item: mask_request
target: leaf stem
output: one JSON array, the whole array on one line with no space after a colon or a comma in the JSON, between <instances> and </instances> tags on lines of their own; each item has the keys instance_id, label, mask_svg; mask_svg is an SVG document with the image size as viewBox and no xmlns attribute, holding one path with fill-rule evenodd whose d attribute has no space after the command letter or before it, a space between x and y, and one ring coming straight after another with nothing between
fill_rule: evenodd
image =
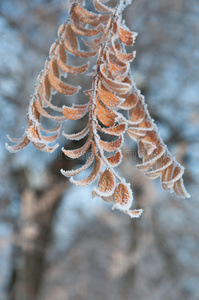
<instances>
[{"instance_id":1,"label":"leaf stem","mask_svg":"<svg viewBox=\"0 0 199 300\"><path fill-rule=\"evenodd\" d=\"M113 168L108 161L104 154L104 150L100 147L99 140L100 138L97 132L96 119L96 107L95 100L97 96L97 91L98 83L100 79L100 68L101 64L103 61L103 56L108 44L110 41L112 30L114 20L115 21L119 18L125 6L125 0L120 0L119 4L116 7L114 12L111 16L105 30L103 38L104 38L104 41L99 50L96 67L96 74L93 79L92 89L91 106L91 125L93 133L93 137L98 150L100 154L104 164L114 175L120 182L125 182L125 180L118 175L118 174Z\"/></svg>"}]
</instances>

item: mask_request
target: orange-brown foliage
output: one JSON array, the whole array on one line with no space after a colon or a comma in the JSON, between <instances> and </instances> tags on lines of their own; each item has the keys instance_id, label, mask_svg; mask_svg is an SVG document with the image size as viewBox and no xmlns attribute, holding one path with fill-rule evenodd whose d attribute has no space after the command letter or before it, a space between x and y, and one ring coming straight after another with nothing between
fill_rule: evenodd
<instances>
[{"instance_id":1,"label":"orange-brown foliage","mask_svg":"<svg viewBox=\"0 0 199 300\"><path fill-rule=\"evenodd\" d=\"M69 18L58 30L58 38L51 48L44 69L38 77L33 96L31 96L28 114L28 126L22 139L9 139L18 143L14 146L7 145L7 149L13 152L23 149L31 141L37 149L44 151L53 152L59 144L48 146L59 137L61 123L67 119L76 120L81 118L88 114L88 124L82 131L75 134L62 134L69 140L79 140L88 135L86 142L82 147L74 150L61 149L65 155L73 159L81 157L91 148L91 155L83 166L75 170L61 171L64 176L71 177L71 182L77 185L84 186L90 184L95 181L99 174L98 189L94 189L93 196L99 196L106 201L114 201L113 207L123 211L133 217L139 217L143 210L129 210L132 203L132 192L129 184L115 172L114 167L119 165L122 160L121 150L126 129L131 138L137 142L139 147L138 153L142 159L142 163L136 167L145 172L146 176L153 179L160 176L162 185L165 190L170 192L174 191L179 197L190 197L184 188L182 176L185 170L171 155L161 139L146 107L144 98L137 89L132 79L129 71L130 63L135 57L135 52L126 53L125 45L132 46L137 34L124 26L121 21L122 5L122 0L114 10L108 7L102 1L92 0L97 13L87 11L83 6L82 1L72 1ZM54 106L51 102L52 92L57 92L64 95L73 95L79 92L80 86L72 86L62 81L61 77L64 73L79 74L86 72L89 66L89 62L80 66L71 66L67 64L67 53L88 59L96 55L96 67L93 76L91 89L85 92L89 99L87 104L60 107ZM40 123L41 116L59 123L54 130L44 129ZM93 169L89 176L82 180L76 180L72 178L93 164ZM87 51L82 50L79 43L80 37L93 37L88 41L82 40L91 49ZM107 142L101 139L100 133L104 133L111 139L115 136L118 138ZM60 115L51 115L45 110L46 106L56 111ZM129 118L123 117L122 110L127 111ZM111 152L107 157L107 152Z\"/></svg>"}]
</instances>

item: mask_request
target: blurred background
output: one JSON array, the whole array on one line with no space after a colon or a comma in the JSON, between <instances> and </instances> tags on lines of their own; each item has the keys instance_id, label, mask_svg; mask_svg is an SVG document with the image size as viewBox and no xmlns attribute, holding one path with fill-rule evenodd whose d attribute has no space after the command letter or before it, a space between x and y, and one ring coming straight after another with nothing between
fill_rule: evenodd
<instances>
[{"instance_id":1,"label":"blurred background","mask_svg":"<svg viewBox=\"0 0 199 300\"><path fill-rule=\"evenodd\" d=\"M84 188L72 186L60 173L60 168L66 169L80 165L82 161L70 161L63 157L60 150L61 146L72 147L60 136L60 147L56 153L50 154L40 152L31 145L15 155L5 150L6 134L16 138L22 134L26 126L26 109L38 74L43 67L50 46L55 39L57 30L67 17L68 2L64 0L0 0L0 163L0 300L7 300L131 300L199 300L199 126L199 0L134 0L132 5L125 10L124 15L129 28L139 33L135 46L138 55L132 65L132 72L136 83L146 97L149 110L159 128L161 135L171 151L186 168L185 177L186 187L192 195L191 199L180 199L163 191L158 180L153 182L143 176L134 166L139 162L136 153L136 144L127 137L124 152L124 161L119 170L132 185L135 200L134 207L145 209L140 220L131 220L128 216L110 209L110 205L97 198L91 199L91 190L93 186ZM66 122L62 128L68 132L72 131L77 132L82 125L76 121L72 125ZM55 95L55 103L68 103L66 98ZM82 86L90 85L90 77L83 76ZM93 10L92 3L87 5Z\"/></svg>"}]
</instances>

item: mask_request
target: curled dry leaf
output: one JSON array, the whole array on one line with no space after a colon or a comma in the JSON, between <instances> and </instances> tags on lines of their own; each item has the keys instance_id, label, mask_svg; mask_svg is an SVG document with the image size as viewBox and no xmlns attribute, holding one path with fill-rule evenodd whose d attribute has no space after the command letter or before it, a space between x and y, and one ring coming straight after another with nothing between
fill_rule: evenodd
<instances>
[{"instance_id":1,"label":"curled dry leaf","mask_svg":"<svg viewBox=\"0 0 199 300\"><path fill-rule=\"evenodd\" d=\"M69 107L65 106L63 106L62 111L63 114L67 119L74 120L80 119L85 116L85 115L88 111L89 108L88 105L78 105L74 106L74 108Z\"/></svg>"},{"instance_id":2,"label":"curled dry leaf","mask_svg":"<svg viewBox=\"0 0 199 300\"><path fill-rule=\"evenodd\" d=\"M121 136L115 141L109 142L104 141L100 139L99 141L99 145L100 145L102 149L108 152L116 151L116 150L120 149L123 143L123 135L119 135Z\"/></svg>"},{"instance_id":3,"label":"curled dry leaf","mask_svg":"<svg viewBox=\"0 0 199 300\"><path fill-rule=\"evenodd\" d=\"M98 86L98 94L100 99L103 104L109 107L117 107L126 99L119 97L112 92L111 92L105 87L101 81L99 81Z\"/></svg>"},{"instance_id":4,"label":"curled dry leaf","mask_svg":"<svg viewBox=\"0 0 199 300\"><path fill-rule=\"evenodd\" d=\"M86 186L94 182L98 175L101 169L101 165L102 165L100 157L96 155L95 158L95 162L94 167L90 175L85 179L77 181L75 180L71 177L71 182L77 185L82 186Z\"/></svg>"},{"instance_id":5,"label":"curled dry leaf","mask_svg":"<svg viewBox=\"0 0 199 300\"><path fill-rule=\"evenodd\" d=\"M113 155L107 158L108 161L111 166L115 167L119 165L122 161L122 154L120 150L118 151Z\"/></svg>"},{"instance_id":6,"label":"curled dry leaf","mask_svg":"<svg viewBox=\"0 0 199 300\"><path fill-rule=\"evenodd\" d=\"M97 95L95 99L96 111L96 115L98 119L103 125L107 127L111 127L115 125L116 120L117 116L117 113L116 113L112 110L107 107L99 101Z\"/></svg>"},{"instance_id":7,"label":"curled dry leaf","mask_svg":"<svg viewBox=\"0 0 199 300\"><path fill-rule=\"evenodd\" d=\"M104 1L93 0L94 5L97 11L99 12L106 13L110 13L114 12L114 10L108 7L102 3Z\"/></svg>"},{"instance_id":8,"label":"curled dry leaf","mask_svg":"<svg viewBox=\"0 0 199 300\"><path fill-rule=\"evenodd\" d=\"M6 142L5 148L6 146L6 149L12 153L18 152L18 151L23 149L24 148L28 145L30 141L27 136L24 136L18 143L17 139L12 139L9 137L8 137L10 141L17 143L15 146L9 146Z\"/></svg>"},{"instance_id":9,"label":"curled dry leaf","mask_svg":"<svg viewBox=\"0 0 199 300\"><path fill-rule=\"evenodd\" d=\"M116 188L115 190L114 197L114 202L113 209L116 208L117 208L121 210L125 211L129 209L132 203L133 198L132 197L132 193L129 185L123 183L119 183Z\"/></svg>"},{"instance_id":10,"label":"curled dry leaf","mask_svg":"<svg viewBox=\"0 0 199 300\"><path fill-rule=\"evenodd\" d=\"M123 28L125 27L120 26L120 23L118 22L119 37L122 43L124 43L124 44L129 46L133 44L135 41L135 39L137 35L137 33L133 32L132 32L128 29Z\"/></svg>"},{"instance_id":11,"label":"curled dry leaf","mask_svg":"<svg viewBox=\"0 0 199 300\"><path fill-rule=\"evenodd\" d=\"M98 182L98 188L97 193L101 196L108 196L112 195L115 189L115 179L114 175L110 170L106 169L100 176Z\"/></svg>"},{"instance_id":12,"label":"curled dry leaf","mask_svg":"<svg viewBox=\"0 0 199 300\"><path fill-rule=\"evenodd\" d=\"M81 172L86 169L91 165L94 160L95 156L95 147L93 143L92 145L92 153L91 155L85 164L81 167L79 169L73 170L63 171L65 170L61 169L61 172L64 176L69 177L75 176L79 174Z\"/></svg>"},{"instance_id":13,"label":"curled dry leaf","mask_svg":"<svg viewBox=\"0 0 199 300\"><path fill-rule=\"evenodd\" d=\"M131 207L133 199L132 196L132 191L129 184L123 183L119 183L116 188L114 194L113 198L114 202L112 209L118 209L124 212L133 218L137 218L141 215L143 210L142 209L136 210L129 210L130 206Z\"/></svg>"}]
</instances>

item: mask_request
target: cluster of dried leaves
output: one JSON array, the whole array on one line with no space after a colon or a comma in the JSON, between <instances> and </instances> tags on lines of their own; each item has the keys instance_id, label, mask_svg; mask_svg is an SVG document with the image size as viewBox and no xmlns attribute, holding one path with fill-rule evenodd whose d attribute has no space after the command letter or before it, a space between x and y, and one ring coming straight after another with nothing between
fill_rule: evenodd
<instances>
[{"instance_id":1,"label":"cluster of dried leaves","mask_svg":"<svg viewBox=\"0 0 199 300\"><path fill-rule=\"evenodd\" d=\"M85 9L82 1L72 1L68 20L58 29L58 38L51 47L49 56L46 61L44 70L38 76L33 95L30 100L29 110L27 115L28 126L22 139L9 139L13 142L18 142L15 146L6 146L9 151L13 152L23 149L31 141L38 150L53 152L59 145L49 146L49 144L56 141L59 135L61 123L67 119L72 120L78 120L88 114L88 122L86 127L80 132L73 134L62 133L69 140L80 140L87 136L85 144L80 148L73 150L61 149L66 156L73 159L81 157L91 149L91 154L86 163L80 168L75 170L61 171L63 175L71 178L71 182L77 185L85 186L94 182L99 174L98 188L93 190L93 196L100 196L104 201L114 201L113 207L123 211L133 217L139 217L143 210L130 210L132 202L132 191L129 184L117 174L114 168L122 162L122 154L121 149L126 131L132 139L138 143L139 148L138 153L144 162L136 167L142 171L150 178L154 179L160 176L162 185L165 190L170 192L174 191L179 197L190 197L184 188L182 176L185 170L169 152L157 132L156 127L148 112L144 98L134 84L129 68L135 56L135 51L127 54L125 46L132 46L137 34L130 31L122 22L121 13L125 6L125 0L121 1L114 10L105 5L102 0L92 0L97 13L90 12ZM87 58L97 56L95 70L92 75L92 88L83 92L88 96L89 100L87 104L58 107L51 103L52 94L56 92L70 96L79 92L80 87L69 85L60 78L67 73L76 75L84 73L88 70L89 62L80 66L72 66L67 64L67 54ZM58 122L58 126L54 129L48 130L42 127L40 120L41 116ZM94 168L88 177L82 180L76 180L72 178L89 167L94 161ZM58 112L57 116L51 115L45 110L46 106ZM85 45L89 47L89 51L83 51L80 46L80 37ZM107 135L107 141L102 139L103 135Z\"/></svg>"}]
</instances>

